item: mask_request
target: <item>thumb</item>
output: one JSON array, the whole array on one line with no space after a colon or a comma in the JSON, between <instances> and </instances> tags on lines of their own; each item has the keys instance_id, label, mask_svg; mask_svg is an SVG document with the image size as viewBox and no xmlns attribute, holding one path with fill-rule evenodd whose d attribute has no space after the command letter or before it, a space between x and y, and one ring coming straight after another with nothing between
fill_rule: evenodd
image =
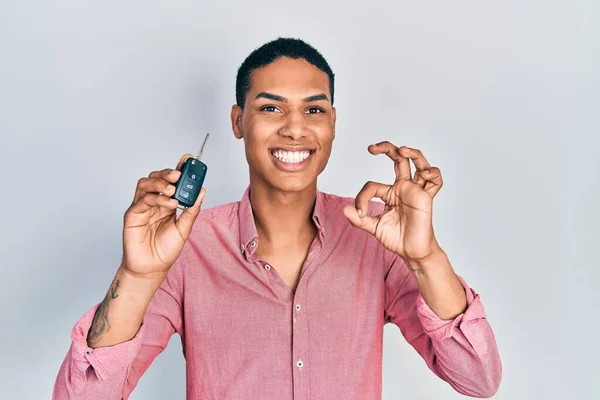
<instances>
[{"instance_id":1,"label":"thumb","mask_svg":"<svg viewBox=\"0 0 600 400\"><path fill-rule=\"evenodd\" d=\"M343 212L349 221L353 226L366 231L371 234L375 234L375 230L377 223L378 218L369 216L359 216L357 209L352 205L348 204L343 208Z\"/></svg>"},{"instance_id":2,"label":"thumb","mask_svg":"<svg viewBox=\"0 0 600 400\"><path fill-rule=\"evenodd\" d=\"M201 188L198 196L193 206L185 209L176 221L176 225L186 240L189 236L191 232L194 223L200 211L202 203L204 199L206 192L206 188Z\"/></svg>"}]
</instances>

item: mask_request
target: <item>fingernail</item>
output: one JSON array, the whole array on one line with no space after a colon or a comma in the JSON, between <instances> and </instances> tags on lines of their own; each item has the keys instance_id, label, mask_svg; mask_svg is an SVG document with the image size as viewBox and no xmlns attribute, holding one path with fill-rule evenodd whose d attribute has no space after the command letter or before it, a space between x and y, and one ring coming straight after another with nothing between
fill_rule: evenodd
<instances>
[{"instance_id":1,"label":"fingernail","mask_svg":"<svg viewBox=\"0 0 600 400\"><path fill-rule=\"evenodd\" d=\"M362 209L358 209L357 211L359 216L361 216L362 218L363 213Z\"/></svg>"}]
</instances>

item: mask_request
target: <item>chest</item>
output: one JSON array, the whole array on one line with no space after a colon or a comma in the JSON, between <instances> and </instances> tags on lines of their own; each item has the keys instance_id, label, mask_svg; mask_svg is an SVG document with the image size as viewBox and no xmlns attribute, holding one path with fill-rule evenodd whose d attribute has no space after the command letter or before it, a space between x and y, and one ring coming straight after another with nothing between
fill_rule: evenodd
<instances>
[{"instance_id":1,"label":"chest","mask_svg":"<svg viewBox=\"0 0 600 400\"><path fill-rule=\"evenodd\" d=\"M330 335L332 328L339 329L342 333L356 330L364 332L382 321L383 315L385 264L380 248L372 245L361 237L349 237L342 235L319 239L301 246L291 247L285 250L256 252L248 256L245 251L235 247L219 248L215 246L194 254L194 258L190 258L185 270L184 319L192 337L199 335L202 339L198 343L212 343L232 341L242 347L256 339L255 348L262 348L265 340L272 344L275 335L282 339L291 333L290 328L299 334L310 326L312 330L311 337L330 338L335 341L335 336ZM283 346L288 346L289 342L285 340Z\"/></svg>"},{"instance_id":2,"label":"chest","mask_svg":"<svg viewBox=\"0 0 600 400\"><path fill-rule=\"evenodd\" d=\"M298 285L303 264L305 263L309 250L309 245L298 248L290 249L287 251L275 251L261 255L261 257L278 275L281 280L293 291L295 291Z\"/></svg>"},{"instance_id":3,"label":"chest","mask_svg":"<svg viewBox=\"0 0 600 400\"><path fill-rule=\"evenodd\" d=\"M287 253L267 253L251 261L217 257L202 268L189 268L186 283L184 314L188 338L187 345L219 348L219 355L231 350L231 359L240 358L240 352L248 351L249 360L258 356L251 350L273 348L273 354L282 355L294 345L304 348L312 338L318 341L312 347L322 353L333 354L330 349L342 349L356 345L356 339L353 332L360 333L362 340L369 335L375 340L383 323L384 278L377 255L360 247L350 249L342 247L331 249L310 245L303 251L291 251ZM340 337L347 338L348 343L341 344Z\"/></svg>"},{"instance_id":4,"label":"chest","mask_svg":"<svg viewBox=\"0 0 600 400\"><path fill-rule=\"evenodd\" d=\"M259 241L259 245L256 254L259 259L268 264L285 284L294 292L298 285L303 266L307 260L308 255L311 250L316 248L321 249L321 242L316 237L316 228L304 235L300 240L292 242L290 241L277 244Z\"/></svg>"}]
</instances>

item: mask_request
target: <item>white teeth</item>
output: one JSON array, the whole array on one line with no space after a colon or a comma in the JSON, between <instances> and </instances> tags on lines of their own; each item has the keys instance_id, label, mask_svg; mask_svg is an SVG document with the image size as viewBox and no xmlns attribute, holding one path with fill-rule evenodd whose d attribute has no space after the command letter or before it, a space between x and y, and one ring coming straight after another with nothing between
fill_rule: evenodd
<instances>
[{"instance_id":1,"label":"white teeth","mask_svg":"<svg viewBox=\"0 0 600 400\"><path fill-rule=\"evenodd\" d=\"M271 152L276 158L284 162L289 163L298 163L304 161L310 155L310 151L293 151L275 150Z\"/></svg>"}]
</instances>

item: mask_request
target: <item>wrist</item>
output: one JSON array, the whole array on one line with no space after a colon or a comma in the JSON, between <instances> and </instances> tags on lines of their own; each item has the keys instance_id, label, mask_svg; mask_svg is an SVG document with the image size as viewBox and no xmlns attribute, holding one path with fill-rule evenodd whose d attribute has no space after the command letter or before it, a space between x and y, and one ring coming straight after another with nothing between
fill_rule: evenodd
<instances>
[{"instance_id":1,"label":"wrist","mask_svg":"<svg viewBox=\"0 0 600 400\"><path fill-rule=\"evenodd\" d=\"M452 281L456 279L455 273L447 255L440 247L430 253L427 257L421 258L417 260L413 259L405 259L406 263L409 269L420 285L435 285L444 284L445 282Z\"/></svg>"},{"instance_id":2,"label":"wrist","mask_svg":"<svg viewBox=\"0 0 600 400\"><path fill-rule=\"evenodd\" d=\"M443 320L451 320L465 311L467 306L467 301L465 289L458 279L445 252L440 249L433 252L428 257L417 260L406 260L407 265L415 278L421 293L425 301L434 313Z\"/></svg>"},{"instance_id":3,"label":"wrist","mask_svg":"<svg viewBox=\"0 0 600 400\"><path fill-rule=\"evenodd\" d=\"M168 271L163 271L143 273L136 272L128 267L125 261L122 261L117 271L124 274L130 279L142 282L146 282L150 283L161 282L167 277Z\"/></svg>"},{"instance_id":4,"label":"wrist","mask_svg":"<svg viewBox=\"0 0 600 400\"><path fill-rule=\"evenodd\" d=\"M129 289L128 293L133 296L140 296L146 298L152 297L154 293L163 282L167 276L167 272L162 272L146 273L142 274L131 271L123 262L117 272L117 277L121 282L121 287Z\"/></svg>"},{"instance_id":5,"label":"wrist","mask_svg":"<svg viewBox=\"0 0 600 400\"><path fill-rule=\"evenodd\" d=\"M425 257L418 258L404 257L405 261L410 264L421 269L428 269L440 264L440 261L447 259L446 254L440 246L436 244L432 246L430 250Z\"/></svg>"}]
</instances>

